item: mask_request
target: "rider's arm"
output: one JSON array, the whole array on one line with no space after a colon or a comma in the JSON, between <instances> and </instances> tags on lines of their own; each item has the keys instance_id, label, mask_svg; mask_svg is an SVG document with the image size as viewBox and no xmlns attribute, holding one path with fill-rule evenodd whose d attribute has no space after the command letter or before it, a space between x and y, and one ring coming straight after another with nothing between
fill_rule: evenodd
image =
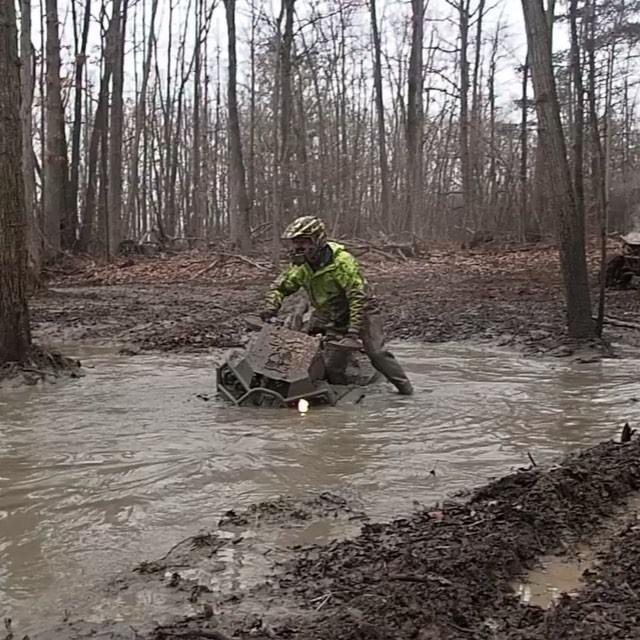
<instances>
[{"instance_id":1,"label":"rider's arm","mask_svg":"<svg viewBox=\"0 0 640 640\"><path fill-rule=\"evenodd\" d=\"M279 309L284 299L285 298L297 292L303 284L303 275L300 266L294 265L290 265L276 280L271 287L267 298L269 305L275 309Z\"/></svg>"},{"instance_id":2,"label":"rider's arm","mask_svg":"<svg viewBox=\"0 0 640 640\"><path fill-rule=\"evenodd\" d=\"M360 266L354 257L344 253L341 257L339 266L336 270L336 276L340 285L344 291L348 300L350 315L349 326L348 333L359 334L362 328L363 314L363 309L366 298L366 284Z\"/></svg>"}]
</instances>

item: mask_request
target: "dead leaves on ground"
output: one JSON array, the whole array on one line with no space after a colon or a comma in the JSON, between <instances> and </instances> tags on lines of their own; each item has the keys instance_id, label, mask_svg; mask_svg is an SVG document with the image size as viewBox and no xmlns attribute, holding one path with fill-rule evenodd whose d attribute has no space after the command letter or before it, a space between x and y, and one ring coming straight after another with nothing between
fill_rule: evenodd
<instances>
[{"instance_id":1,"label":"dead leaves on ground","mask_svg":"<svg viewBox=\"0 0 640 640\"><path fill-rule=\"evenodd\" d=\"M89 285L170 284L189 282L210 282L215 281L241 283L254 281L258 278L273 278L274 270L267 256L251 257L230 253L215 253L203 254L185 253L176 255L150 257L118 258L107 264L101 264L86 256L65 260L65 264L50 269L47 274L49 283L58 286ZM398 260L394 255L387 255L383 249L363 253L359 258L366 272L376 279L424 276L427 280L435 276L439 278L496 279L503 282L513 278L533 284L560 283L558 251L550 245L524 245L516 248L481 248L464 251L445 247L433 248L426 257ZM597 271L598 261L598 248L590 245L588 257L589 267L592 272Z\"/></svg>"}]
</instances>

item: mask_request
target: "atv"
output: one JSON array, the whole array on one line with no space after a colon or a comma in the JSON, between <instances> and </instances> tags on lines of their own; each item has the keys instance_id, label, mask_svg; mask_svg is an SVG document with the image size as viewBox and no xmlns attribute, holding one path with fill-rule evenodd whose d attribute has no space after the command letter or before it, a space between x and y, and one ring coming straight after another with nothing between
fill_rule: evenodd
<instances>
[{"instance_id":1,"label":"atv","mask_svg":"<svg viewBox=\"0 0 640 640\"><path fill-rule=\"evenodd\" d=\"M619 286L622 290L628 288L634 275L640 276L640 232L631 232L621 237L621 253L610 258L607 263L605 275L605 283L607 287Z\"/></svg>"},{"instance_id":2,"label":"atv","mask_svg":"<svg viewBox=\"0 0 640 640\"><path fill-rule=\"evenodd\" d=\"M325 364L325 352L327 348L338 348L326 336L309 334L300 318L290 317L283 320L276 319L266 323L257 318L246 318L245 322L251 334L245 350L233 350L216 372L216 384L218 395L235 406L274 407L306 408L310 406L358 403L364 396L364 390L378 380L380 375L371 365L367 358L356 351L349 351L346 378L347 384L341 385L332 384L327 380Z\"/></svg>"}]
</instances>

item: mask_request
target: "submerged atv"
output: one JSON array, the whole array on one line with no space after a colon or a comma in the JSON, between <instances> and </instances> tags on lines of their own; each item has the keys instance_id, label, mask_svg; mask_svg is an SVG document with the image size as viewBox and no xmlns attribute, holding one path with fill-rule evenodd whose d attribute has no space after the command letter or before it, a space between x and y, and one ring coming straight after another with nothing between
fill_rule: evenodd
<instances>
[{"instance_id":1,"label":"submerged atv","mask_svg":"<svg viewBox=\"0 0 640 640\"><path fill-rule=\"evenodd\" d=\"M365 356L353 351L349 352L349 363L347 369L347 385L330 384L326 377L324 353L329 342L321 336L309 335L299 323L285 320L274 324L264 323L256 318L250 318L245 321L249 329L254 331L245 349L232 351L226 361L217 369L216 382L218 395L237 406L280 407L298 407L301 401L310 405L332 405L359 402L363 397L365 388L376 382L380 376Z\"/></svg>"}]
</instances>

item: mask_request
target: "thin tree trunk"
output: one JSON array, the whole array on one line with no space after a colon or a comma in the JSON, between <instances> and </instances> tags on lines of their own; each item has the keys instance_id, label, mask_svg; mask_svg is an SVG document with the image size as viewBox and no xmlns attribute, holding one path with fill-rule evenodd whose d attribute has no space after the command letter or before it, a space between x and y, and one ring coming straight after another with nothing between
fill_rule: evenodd
<instances>
[{"instance_id":1,"label":"thin tree trunk","mask_svg":"<svg viewBox=\"0 0 640 640\"><path fill-rule=\"evenodd\" d=\"M109 86L113 69L112 61L107 56L101 80L93 127L90 138L87 162L87 183L84 204L84 210L80 232L79 249L82 253L88 251L92 238L96 216L97 194L98 185L97 180L99 155L102 132L107 130L106 123L108 115ZM112 18L105 38L109 38L109 31L114 29L114 23Z\"/></svg>"},{"instance_id":2,"label":"thin tree trunk","mask_svg":"<svg viewBox=\"0 0 640 640\"><path fill-rule=\"evenodd\" d=\"M274 268L278 268L280 256L280 227L282 218L281 213L281 194L280 183L281 161L281 149L279 120L281 85L282 70L281 51L281 27L284 16L284 3L276 22L274 62L274 84L272 98L273 126L272 135L273 156L272 179L271 185L273 206L272 219L272 261Z\"/></svg>"},{"instance_id":3,"label":"thin tree trunk","mask_svg":"<svg viewBox=\"0 0 640 640\"><path fill-rule=\"evenodd\" d=\"M56 259L61 247L67 249L72 247L74 243L68 217L68 164L60 74L61 64L57 0L46 0L46 83L47 87L46 104L46 151L44 171L45 176L44 205L46 247L45 251L47 259Z\"/></svg>"},{"instance_id":4,"label":"thin tree trunk","mask_svg":"<svg viewBox=\"0 0 640 640\"><path fill-rule=\"evenodd\" d=\"M106 245L105 250L107 257L116 252L121 238L122 196L122 159L124 104L123 95L124 73L124 41L126 29L127 5L129 0L113 0L113 16L114 26L112 32L112 41L110 45L113 68L113 81L110 120L109 158L108 222L108 232L105 237Z\"/></svg>"},{"instance_id":5,"label":"thin tree trunk","mask_svg":"<svg viewBox=\"0 0 640 640\"><path fill-rule=\"evenodd\" d=\"M21 0L21 65L20 69L21 83L21 114L22 136L22 165L24 185L24 195L27 219L27 226L28 260L31 288L38 288L41 265L41 231L36 200L35 163L33 147L33 129L32 116L34 85L34 54L31 39L31 5L30 0Z\"/></svg>"},{"instance_id":6,"label":"thin tree trunk","mask_svg":"<svg viewBox=\"0 0 640 640\"><path fill-rule=\"evenodd\" d=\"M192 135L193 133L191 176L192 181L191 190L187 212L186 229L185 235L188 239L189 247L193 248L197 239L197 231L199 227L202 215L202 202L200 190L202 173L201 168L201 84L203 25L203 0L198 0L196 7L196 43L194 51L195 66L194 71L193 116L193 122Z\"/></svg>"},{"instance_id":7,"label":"thin tree trunk","mask_svg":"<svg viewBox=\"0 0 640 640\"><path fill-rule=\"evenodd\" d=\"M597 335L601 336L603 331L605 310L605 283L608 197L607 172L607 155L602 142L597 109L596 93L597 89L595 3L589 1L586 5L588 25L587 29L586 46L589 88L588 98L589 102L589 115L592 145L592 176L595 196L599 212L601 245L600 286L596 331ZM613 55L613 49L608 56L605 83L606 117L608 121L610 110L610 79L612 75ZM608 137L608 126L605 126L605 136Z\"/></svg>"},{"instance_id":8,"label":"thin tree trunk","mask_svg":"<svg viewBox=\"0 0 640 640\"><path fill-rule=\"evenodd\" d=\"M530 58L528 51L522 69L521 117L520 130L520 143L521 147L520 164L520 194L521 200L520 204L521 208L520 217L520 239L524 242L528 231L529 209L528 174L528 109L529 105L528 90L528 84L530 64Z\"/></svg>"},{"instance_id":9,"label":"thin tree trunk","mask_svg":"<svg viewBox=\"0 0 640 640\"><path fill-rule=\"evenodd\" d=\"M387 231L391 229L391 208L388 159L386 136L384 102L382 78L381 47L381 41L378 26L376 0L370 0L370 10L372 34L374 49L374 80L377 120L379 164L381 187L381 219Z\"/></svg>"},{"instance_id":10,"label":"thin tree trunk","mask_svg":"<svg viewBox=\"0 0 640 640\"><path fill-rule=\"evenodd\" d=\"M417 231L422 201L422 150L423 128L423 66L422 62L424 13L425 7L424 0L412 0L412 32L411 51L408 72L408 87L406 137L407 151L407 211L408 221L407 230L415 235Z\"/></svg>"},{"instance_id":11,"label":"thin tree trunk","mask_svg":"<svg viewBox=\"0 0 640 640\"><path fill-rule=\"evenodd\" d=\"M69 189L69 201L70 207L69 218L70 232L75 240L77 236L79 218L78 214L79 190L80 150L82 123L82 111L83 77L87 56L86 55L91 13L91 0L85 0L85 5L81 38L78 42L77 31L76 2L71 3L73 17L75 46L76 50L74 96L74 118L72 132L72 141Z\"/></svg>"},{"instance_id":12,"label":"thin tree trunk","mask_svg":"<svg viewBox=\"0 0 640 640\"><path fill-rule=\"evenodd\" d=\"M578 0L570 0L570 6L569 10L571 39L571 63L572 77L575 90L575 107L573 153L573 163L574 167L573 174L578 215L585 219L585 205L584 174L583 170L584 164L584 90L582 76L582 70L580 44L577 21L578 7Z\"/></svg>"},{"instance_id":13,"label":"thin tree trunk","mask_svg":"<svg viewBox=\"0 0 640 640\"><path fill-rule=\"evenodd\" d=\"M159 0L153 0L151 7L151 14L146 55L139 94L136 106L136 110L133 139L131 145L131 152L129 170L129 180L126 209L132 221L137 218L137 206L139 190L139 159L140 141L143 129L146 125L147 101L147 91L155 39L155 22Z\"/></svg>"},{"instance_id":14,"label":"thin tree trunk","mask_svg":"<svg viewBox=\"0 0 640 640\"><path fill-rule=\"evenodd\" d=\"M246 187L246 177L243 156L237 100L237 66L236 43L235 0L224 0L226 12L228 35L228 57L229 61L228 80L228 139L230 162L230 219L231 241L242 251L248 251L251 247L251 239L249 225L249 202Z\"/></svg>"},{"instance_id":15,"label":"thin tree trunk","mask_svg":"<svg viewBox=\"0 0 640 640\"><path fill-rule=\"evenodd\" d=\"M292 68L293 40L293 25L295 0L282 0L284 9L284 26L280 51L281 57L280 118L281 154L280 164L281 168L280 178L281 204L284 214L287 219L293 206L293 199L291 191L291 125L293 113Z\"/></svg>"},{"instance_id":16,"label":"thin tree trunk","mask_svg":"<svg viewBox=\"0 0 640 640\"><path fill-rule=\"evenodd\" d=\"M460 153L463 211L463 226L465 230L474 218L474 207L472 191L472 170L469 129L469 67L468 56L469 12L470 0L459 0L460 60Z\"/></svg>"}]
</instances>

